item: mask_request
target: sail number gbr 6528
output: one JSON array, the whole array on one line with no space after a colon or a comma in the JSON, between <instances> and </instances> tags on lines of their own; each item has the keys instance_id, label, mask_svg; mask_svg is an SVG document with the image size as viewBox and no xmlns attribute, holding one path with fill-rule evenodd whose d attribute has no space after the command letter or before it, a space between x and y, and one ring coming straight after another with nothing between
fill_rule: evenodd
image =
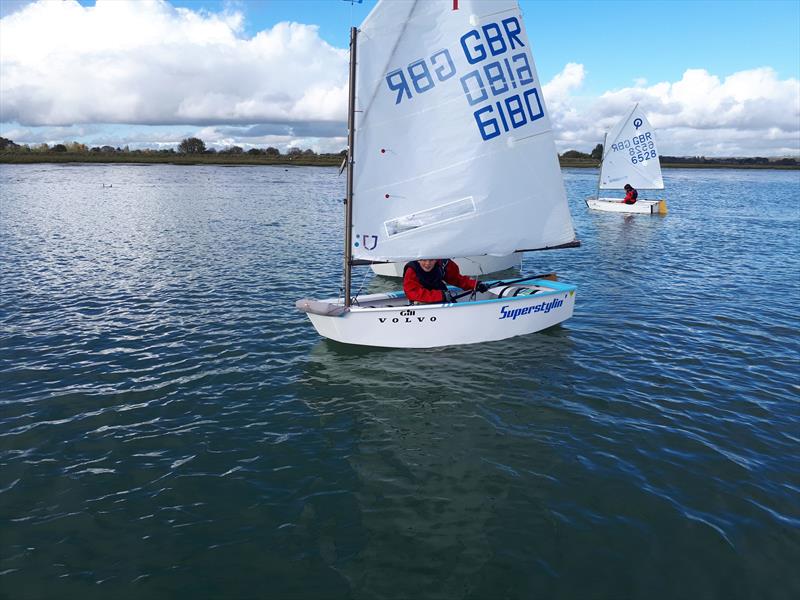
<instances>
[{"instance_id":1,"label":"sail number gbr 6528","mask_svg":"<svg viewBox=\"0 0 800 600\"><path fill-rule=\"evenodd\" d=\"M460 37L459 48L471 70L459 78L464 95L470 107L474 107L473 116L482 140L490 140L506 132L520 128L543 117L544 112L530 60L530 55L521 38L521 26L517 17L510 17L498 22L488 23L470 30ZM417 59L403 69L395 69L387 74L385 80L389 90L395 93L395 105L405 101L413 101L414 97L426 93L458 74L451 51L445 48L434 52L430 57Z\"/></svg>"},{"instance_id":2,"label":"sail number gbr 6528","mask_svg":"<svg viewBox=\"0 0 800 600\"><path fill-rule=\"evenodd\" d=\"M645 132L639 135L634 135L633 138L620 140L610 146L613 152L623 152L627 150L629 155L629 159L633 165L657 158L657 152L650 132Z\"/></svg>"}]
</instances>

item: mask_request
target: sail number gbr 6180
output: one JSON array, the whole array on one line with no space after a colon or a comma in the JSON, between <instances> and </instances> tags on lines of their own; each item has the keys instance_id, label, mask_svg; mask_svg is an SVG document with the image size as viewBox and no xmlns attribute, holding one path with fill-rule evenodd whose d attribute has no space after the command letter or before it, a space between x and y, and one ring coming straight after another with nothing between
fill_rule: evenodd
<instances>
[{"instance_id":1,"label":"sail number gbr 6180","mask_svg":"<svg viewBox=\"0 0 800 600\"><path fill-rule=\"evenodd\" d=\"M482 140L490 140L513 129L517 129L544 117L544 112L527 50L520 36L522 29L517 17L509 17L498 23L489 23L472 29L460 37L460 49L471 70L459 78L462 90L470 107L477 107L472 113ZM396 94L395 105L435 89L437 84L451 79L458 72L449 49L445 48L434 53L427 59L417 59L404 68L390 71L385 79L389 89Z\"/></svg>"}]
</instances>

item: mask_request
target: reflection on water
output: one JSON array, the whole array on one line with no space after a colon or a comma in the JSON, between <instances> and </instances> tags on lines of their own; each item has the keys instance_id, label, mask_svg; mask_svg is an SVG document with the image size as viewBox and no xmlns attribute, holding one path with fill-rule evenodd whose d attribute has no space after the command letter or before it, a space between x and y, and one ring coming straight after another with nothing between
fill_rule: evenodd
<instances>
[{"instance_id":1,"label":"reflection on water","mask_svg":"<svg viewBox=\"0 0 800 600\"><path fill-rule=\"evenodd\" d=\"M470 589L469 580L503 549L495 547L492 522L506 518L517 509L508 504L510 491L505 477L516 476L516 458L505 454L510 445L501 441L505 435L526 437L533 452L523 460L525 472L548 473L555 461L546 441L550 410L542 402L558 383L542 381L541 372L566 373L571 346L568 332L557 326L531 340L511 339L477 354L466 347L408 352L358 349L323 339L312 348L300 385L309 388L300 395L323 417L342 412L352 416L357 449L348 459L361 483L355 495L361 510L361 524L370 534L356 557L342 566L342 572L363 597L401 596L460 597ZM540 519L552 519L539 503L525 509ZM315 390L325 389L332 395L315 402ZM400 583L391 575L400 570L409 578ZM540 365L540 375L528 368L532 362ZM498 386L497 373L508 374ZM440 567L431 570L431 557Z\"/></svg>"}]
</instances>

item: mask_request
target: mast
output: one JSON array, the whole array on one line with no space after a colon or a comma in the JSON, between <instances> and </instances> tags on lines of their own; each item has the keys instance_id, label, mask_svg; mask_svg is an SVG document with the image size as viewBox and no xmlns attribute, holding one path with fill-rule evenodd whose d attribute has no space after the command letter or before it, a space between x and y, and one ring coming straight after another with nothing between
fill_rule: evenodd
<instances>
[{"instance_id":1,"label":"mast","mask_svg":"<svg viewBox=\"0 0 800 600\"><path fill-rule=\"evenodd\" d=\"M607 138L608 134L607 131L604 135L603 149L601 155L600 163L598 167L599 168L597 188L597 193L596 197L599 201L600 197L600 188L602 175L602 171L604 159L606 152Z\"/></svg>"},{"instance_id":2,"label":"mast","mask_svg":"<svg viewBox=\"0 0 800 600\"><path fill-rule=\"evenodd\" d=\"M351 27L350 36L349 102L348 107L348 139L347 162L347 185L345 203L344 265L344 306L348 308L351 304L351 278L352 256L352 216L354 148L355 108L355 92L357 33L357 27Z\"/></svg>"}]
</instances>

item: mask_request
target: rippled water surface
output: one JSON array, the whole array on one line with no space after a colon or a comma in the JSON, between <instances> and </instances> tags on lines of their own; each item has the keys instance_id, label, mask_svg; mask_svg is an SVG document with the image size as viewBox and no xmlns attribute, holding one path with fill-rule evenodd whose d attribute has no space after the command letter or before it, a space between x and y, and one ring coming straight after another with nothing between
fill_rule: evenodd
<instances>
[{"instance_id":1,"label":"rippled water surface","mask_svg":"<svg viewBox=\"0 0 800 600\"><path fill-rule=\"evenodd\" d=\"M589 213L582 201L596 185L596 171L564 171L570 204L582 248L526 255L524 271L557 270L561 279L579 285L575 316L561 326L533 335L489 344L418 351L352 348L321 339L293 304L298 297L335 295L340 281L343 178L325 168L4 165L0 172L0 598L643 598L799 598L800 579L800 172L666 170L669 215L663 218ZM391 289L391 280L366 276L364 290Z\"/></svg>"}]
</instances>

